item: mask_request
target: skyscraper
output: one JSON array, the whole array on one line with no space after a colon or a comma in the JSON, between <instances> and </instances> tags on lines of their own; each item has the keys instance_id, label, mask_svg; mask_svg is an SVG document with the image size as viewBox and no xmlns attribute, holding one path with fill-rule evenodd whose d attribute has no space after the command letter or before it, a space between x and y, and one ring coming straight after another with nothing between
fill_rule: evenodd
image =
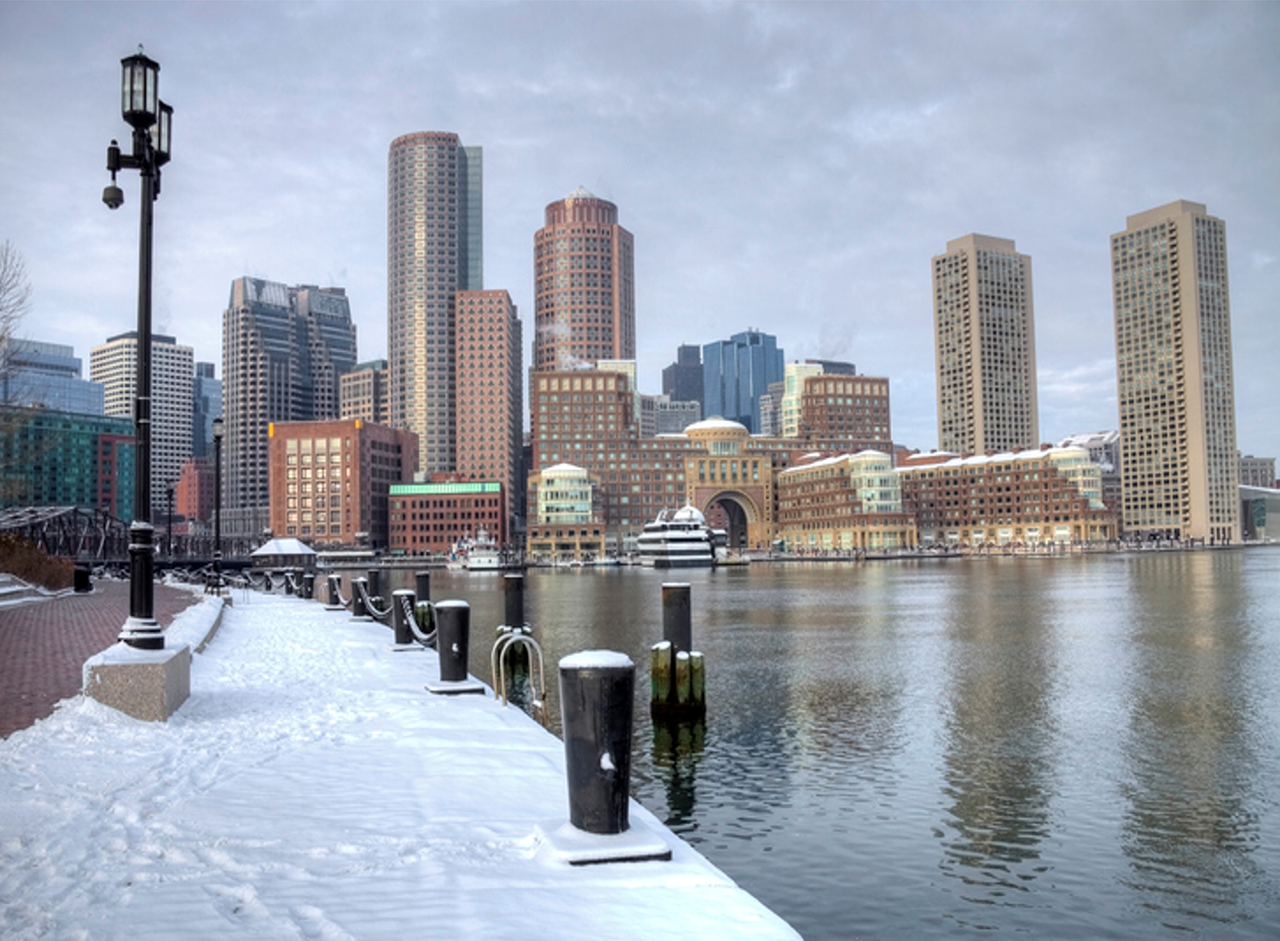
<instances>
[{"instance_id":1,"label":"skyscraper","mask_svg":"<svg viewBox=\"0 0 1280 941\"><path fill-rule=\"evenodd\" d=\"M192 457L203 457L213 454L213 421L222 414L222 382L215 377L215 364L206 362L197 362L193 386L192 423Z\"/></svg>"},{"instance_id":2,"label":"skyscraper","mask_svg":"<svg viewBox=\"0 0 1280 941\"><path fill-rule=\"evenodd\" d=\"M175 337L153 334L151 356L151 478L155 485L151 490L153 509L164 508L167 487L177 484L183 466L192 455L192 387L194 371L194 352L192 347L177 344ZM90 354L90 378L104 386L106 415L128 418L134 418L137 365L137 330L111 337L103 344L92 348Z\"/></svg>"},{"instance_id":3,"label":"skyscraper","mask_svg":"<svg viewBox=\"0 0 1280 941\"><path fill-rule=\"evenodd\" d=\"M104 390L101 383L83 379L81 360L75 356L73 347L54 343L9 338L0 340L0 404L34 407L81 414L104 415Z\"/></svg>"},{"instance_id":4,"label":"skyscraper","mask_svg":"<svg viewBox=\"0 0 1280 941\"><path fill-rule=\"evenodd\" d=\"M662 392L673 402L697 402L701 413L703 390L701 351L699 346L691 344L682 344L678 348L676 361L663 369L662 376Z\"/></svg>"},{"instance_id":5,"label":"skyscraper","mask_svg":"<svg viewBox=\"0 0 1280 941\"><path fill-rule=\"evenodd\" d=\"M505 500L513 501L522 482L521 462L523 418L522 331L515 306L506 290L459 291L457 295L456 345L457 425L457 472L473 480L503 482ZM503 507L508 526L514 506Z\"/></svg>"},{"instance_id":6,"label":"skyscraper","mask_svg":"<svg viewBox=\"0 0 1280 941\"><path fill-rule=\"evenodd\" d=\"M1180 201L1128 217L1126 230L1111 237L1121 451L1121 514L1123 531L1139 536L1223 541L1240 539L1238 480L1225 222L1208 215L1204 204Z\"/></svg>"},{"instance_id":7,"label":"skyscraper","mask_svg":"<svg viewBox=\"0 0 1280 941\"><path fill-rule=\"evenodd\" d=\"M777 347L776 337L753 329L732 336L728 341L717 341L703 346L702 354L704 383L703 414L707 418L716 416L740 423L754 433L760 432L760 398L767 393L770 384L784 380L784 352Z\"/></svg>"},{"instance_id":8,"label":"skyscraper","mask_svg":"<svg viewBox=\"0 0 1280 941\"><path fill-rule=\"evenodd\" d=\"M1031 258L1016 251L1014 241L973 234L948 242L946 253L933 258L933 276L939 443L941 450L965 454L982 454L988 451L1014 451L1039 446Z\"/></svg>"},{"instance_id":9,"label":"skyscraper","mask_svg":"<svg viewBox=\"0 0 1280 941\"><path fill-rule=\"evenodd\" d=\"M545 211L545 226L535 234L535 333L533 353L534 370L569 369L592 365L601 360L635 360L635 321L633 235L618 224L618 207L580 187L566 197L549 204Z\"/></svg>"},{"instance_id":10,"label":"skyscraper","mask_svg":"<svg viewBox=\"0 0 1280 941\"><path fill-rule=\"evenodd\" d=\"M255 537L268 525L268 435L271 422L337 419L339 412L339 381L357 362L356 329L352 322L349 303L343 288L287 285L243 276L232 283L229 305L223 316L223 413L225 418L223 535Z\"/></svg>"},{"instance_id":11,"label":"skyscraper","mask_svg":"<svg viewBox=\"0 0 1280 941\"><path fill-rule=\"evenodd\" d=\"M482 219L482 149L463 146L455 133L427 132L400 136L390 145L388 175L388 347L391 425L415 432L419 436L420 469L428 474L455 470L457 455L455 384L455 296L458 291L483 288Z\"/></svg>"}]
</instances>

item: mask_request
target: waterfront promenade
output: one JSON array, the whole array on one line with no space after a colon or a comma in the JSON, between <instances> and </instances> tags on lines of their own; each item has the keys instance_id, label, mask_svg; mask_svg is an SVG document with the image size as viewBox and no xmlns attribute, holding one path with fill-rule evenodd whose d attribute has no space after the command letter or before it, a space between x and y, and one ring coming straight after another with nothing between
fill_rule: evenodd
<instances>
[{"instance_id":1,"label":"waterfront promenade","mask_svg":"<svg viewBox=\"0 0 1280 941\"><path fill-rule=\"evenodd\" d=\"M672 860L571 867L546 836L568 820L563 744L514 707L504 707L489 695L435 696L423 687L439 675L434 651L392 649L390 630L300 599L237 591L212 641L192 662L191 697L166 724L143 724L80 695L0 744L0 934L6 938L79 937L137 940L182 937L327 938L640 938L669 937L798 938L795 932L633 801L632 828L668 844ZM167 631L169 645L201 643L218 616L218 601L191 596L196 602ZM473 641L487 644L491 628L476 624Z\"/></svg>"}]
</instances>

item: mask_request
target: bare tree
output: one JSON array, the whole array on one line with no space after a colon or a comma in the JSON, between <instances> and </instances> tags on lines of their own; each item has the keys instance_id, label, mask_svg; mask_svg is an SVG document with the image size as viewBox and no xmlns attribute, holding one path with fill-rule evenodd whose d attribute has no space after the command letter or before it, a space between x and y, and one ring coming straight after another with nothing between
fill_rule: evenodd
<instances>
[{"instance_id":1,"label":"bare tree","mask_svg":"<svg viewBox=\"0 0 1280 941\"><path fill-rule=\"evenodd\" d=\"M14 353L13 342L16 338L17 328L30 309L31 288L24 260L20 252L7 240L0 244L0 377L8 377L10 361Z\"/></svg>"}]
</instances>

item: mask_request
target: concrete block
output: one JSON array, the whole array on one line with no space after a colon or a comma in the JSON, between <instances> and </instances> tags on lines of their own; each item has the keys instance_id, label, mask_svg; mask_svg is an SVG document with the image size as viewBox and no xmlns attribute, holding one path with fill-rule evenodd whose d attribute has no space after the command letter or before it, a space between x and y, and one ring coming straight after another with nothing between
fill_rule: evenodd
<instances>
[{"instance_id":1,"label":"concrete block","mask_svg":"<svg viewBox=\"0 0 1280 941\"><path fill-rule=\"evenodd\" d=\"M136 649L120 642L86 661L83 670L84 694L142 721L165 721L189 698L191 655L189 646L151 650Z\"/></svg>"}]
</instances>

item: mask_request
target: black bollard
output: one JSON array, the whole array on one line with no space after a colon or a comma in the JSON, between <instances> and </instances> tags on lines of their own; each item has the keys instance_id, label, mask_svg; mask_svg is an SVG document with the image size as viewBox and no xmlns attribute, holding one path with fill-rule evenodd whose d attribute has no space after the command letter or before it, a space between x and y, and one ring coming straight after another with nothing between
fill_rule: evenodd
<instances>
[{"instance_id":1,"label":"black bollard","mask_svg":"<svg viewBox=\"0 0 1280 941\"><path fill-rule=\"evenodd\" d=\"M559 665L559 682L569 795L570 823L580 830L595 834L619 834L629 829L629 779L633 722L634 664L625 654L609 651L587 651L562 658Z\"/></svg>"},{"instance_id":2,"label":"black bollard","mask_svg":"<svg viewBox=\"0 0 1280 941\"><path fill-rule=\"evenodd\" d=\"M440 666L440 679L445 682L462 682L468 679L467 669L469 648L470 606L466 601L443 601L436 605L437 627L437 644Z\"/></svg>"},{"instance_id":3,"label":"black bollard","mask_svg":"<svg viewBox=\"0 0 1280 941\"><path fill-rule=\"evenodd\" d=\"M372 619L364 602L361 590L361 586L367 586L366 580L361 578L351 580L351 585L352 601L351 610L353 619L370 620Z\"/></svg>"},{"instance_id":4,"label":"black bollard","mask_svg":"<svg viewBox=\"0 0 1280 941\"><path fill-rule=\"evenodd\" d=\"M671 643L675 653L692 651L691 602L691 588L689 583L663 583L662 588L663 622L663 639Z\"/></svg>"},{"instance_id":5,"label":"black bollard","mask_svg":"<svg viewBox=\"0 0 1280 941\"><path fill-rule=\"evenodd\" d=\"M73 577L74 593L86 593L92 591L91 578L91 571L87 563L77 563L74 570Z\"/></svg>"},{"instance_id":6,"label":"black bollard","mask_svg":"<svg viewBox=\"0 0 1280 941\"><path fill-rule=\"evenodd\" d=\"M525 625L524 602L524 580L522 574L509 574L504 577L504 603L505 625L516 628Z\"/></svg>"},{"instance_id":7,"label":"black bollard","mask_svg":"<svg viewBox=\"0 0 1280 941\"><path fill-rule=\"evenodd\" d=\"M367 573L367 582L368 596L372 598L381 596L380 570L374 568L370 568Z\"/></svg>"},{"instance_id":8,"label":"black bollard","mask_svg":"<svg viewBox=\"0 0 1280 941\"><path fill-rule=\"evenodd\" d=\"M407 646L414 644L414 637L410 628L408 618L414 616L415 599L413 590L403 589L392 592L392 619L394 631L394 644ZM406 602L408 610L406 615Z\"/></svg>"},{"instance_id":9,"label":"black bollard","mask_svg":"<svg viewBox=\"0 0 1280 941\"><path fill-rule=\"evenodd\" d=\"M327 606L331 608L341 608L342 604L340 597L340 576L335 573L329 573L326 578L328 593L328 597Z\"/></svg>"},{"instance_id":10,"label":"black bollard","mask_svg":"<svg viewBox=\"0 0 1280 941\"><path fill-rule=\"evenodd\" d=\"M429 570L420 570L415 572L415 591L416 597L419 602L430 602L430 578L431 574Z\"/></svg>"},{"instance_id":11,"label":"black bollard","mask_svg":"<svg viewBox=\"0 0 1280 941\"><path fill-rule=\"evenodd\" d=\"M311 572L307 572L303 574L302 587L302 596L310 601L315 598L315 573Z\"/></svg>"}]
</instances>

